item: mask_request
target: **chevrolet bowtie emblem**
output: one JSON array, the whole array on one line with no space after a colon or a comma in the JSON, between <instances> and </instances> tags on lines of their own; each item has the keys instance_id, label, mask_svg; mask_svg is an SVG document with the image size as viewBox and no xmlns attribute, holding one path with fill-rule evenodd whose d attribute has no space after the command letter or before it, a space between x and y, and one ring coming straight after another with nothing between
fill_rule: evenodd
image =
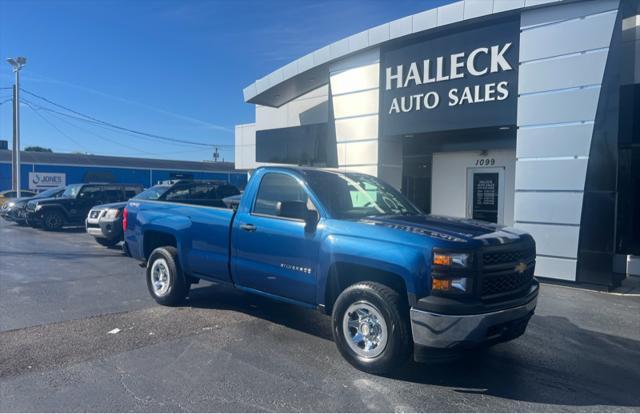
<instances>
[{"instance_id":1,"label":"chevrolet bowtie emblem","mask_svg":"<svg viewBox=\"0 0 640 414\"><path fill-rule=\"evenodd\" d=\"M516 265L514 270L518 273L520 274L524 273L527 269L527 267L526 263L521 262Z\"/></svg>"}]
</instances>

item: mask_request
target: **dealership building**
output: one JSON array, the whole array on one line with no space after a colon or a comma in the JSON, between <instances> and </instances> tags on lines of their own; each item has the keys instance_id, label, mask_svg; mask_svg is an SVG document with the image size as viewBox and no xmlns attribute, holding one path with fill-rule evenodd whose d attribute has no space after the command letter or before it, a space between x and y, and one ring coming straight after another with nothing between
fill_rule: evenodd
<instances>
[{"instance_id":1,"label":"dealership building","mask_svg":"<svg viewBox=\"0 0 640 414\"><path fill-rule=\"evenodd\" d=\"M45 189L70 184L92 182L127 183L139 184L148 187L165 180L182 179L195 179L227 181L243 189L247 181L247 172L234 170L234 163L224 162L204 162L180 161L127 157L102 156L96 155L21 151L21 188L39 191ZM11 150L0 149L0 191L12 188Z\"/></svg>"},{"instance_id":2,"label":"dealership building","mask_svg":"<svg viewBox=\"0 0 640 414\"><path fill-rule=\"evenodd\" d=\"M614 286L627 274L639 274L640 252L640 0L464 0L395 20L342 39L302 57L265 76L244 89L244 101L255 105L255 123L235 126L236 168L248 169L267 164L311 165L372 174L394 185L425 212L484 220L521 228L534 235L537 245L537 276L587 284Z\"/></svg>"}]
</instances>

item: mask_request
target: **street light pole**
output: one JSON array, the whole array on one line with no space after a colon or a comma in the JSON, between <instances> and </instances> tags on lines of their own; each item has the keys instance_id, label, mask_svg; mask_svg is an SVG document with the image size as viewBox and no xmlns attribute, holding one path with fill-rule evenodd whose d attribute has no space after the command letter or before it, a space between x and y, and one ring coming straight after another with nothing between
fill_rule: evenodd
<instances>
[{"instance_id":1,"label":"street light pole","mask_svg":"<svg viewBox=\"0 0 640 414\"><path fill-rule=\"evenodd\" d=\"M18 199L21 195L21 178L20 145L20 118L19 113L20 107L19 103L20 83L20 70L26 63L26 58L24 57L8 58L7 61L12 67L15 74L15 80L13 94L13 126L14 130L13 137L13 158L14 164L12 170L13 178L12 183L15 189Z\"/></svg>"}]
</instances>

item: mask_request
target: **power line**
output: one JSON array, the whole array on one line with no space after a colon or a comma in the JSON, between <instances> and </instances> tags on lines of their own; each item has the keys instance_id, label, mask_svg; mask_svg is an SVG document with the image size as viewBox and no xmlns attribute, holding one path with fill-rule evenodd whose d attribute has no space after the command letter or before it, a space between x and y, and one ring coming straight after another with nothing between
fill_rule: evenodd
<instances>
[{"instance_id":1,"label":"power line","mask_svg":"<svg viewBox=\"0 0 640 414\"><path fill-rule=\"evenodd\" d=\"M22 100L29 106L32 111L48 111L54 117L60 121L93 136L108 142L136 151L136 153L154 156L159 156L173 154L200 152L203 150L202 149L164 152L156 153L143 150L142 149L127 145L115 140L106 137L88 129L79 126L61 117L63 115L79 120L86 121L93 125L105 127L104 126L87 120L47 108L41 107L28 100L24 99ZM53 127L56 127L53 125L41 116L42 119L46 121ZM63 134L68 138L71 139L67 134ZM58 129L55 129L59 132L62 132ZM91 151L92 154L96 152Z\"/></svg>"},{"instance_id":2,"label":"power line","mask_svg":"<svg viewBox=\"0 0 640 414\"><path fill-rule=\"evenodd\" d=\"M38 110L46 111L52 114L58 119L63 120L58 116L63 116L67 118L86 123L90 125L107 129L109 131L113 131L111 127L102 123L94 121L49 108L42 106L40 106L24 98L22 99L29 102ZM155 139L135 134L126 131L116 130L114 131L117 132L131 136L137 139L141 139L153 142L158 142ZM76 124L68 123L76 128L82 129L86 132L95 134L104 139L109 140L108 138L79 127ZM170 142L166 144L181 146L181 147L186 144L180 143ZM156 154L147 152L139 149L134 149L139 152L156 155L163 155L161 154ZM127 145L116 142L121 145L125 146ZM202 148L199 144L197 147ZM198 150L202 152L202 149Z\"/></svg>"},{"instance_id":3,"label":"power line","mask_svg":"<svg viewBox=\"0 0 640 414\"><path fill-rule=\"evenodd\" d=\"M52 105L70 112L88 120L119 130L124 131L138 135L165 141L184 144L195 145L207 147L224 146L232 146L228 144L216 144L214 143L210 144L170 137L149 133L124 127L105 121L99 119L72 109L63 105L57 103L47 98L21 88L22 91L34 97L42 100ZM65 116L69 116L69 114L64 114Z\"/></svg>"},{"instance_id":4,"label":"power line","mask_svg":"<svg viewBox=\"0 0 640 414\"><path fill-rule=\"evenodd\" d=\"M58 128L57 126L47 119L28 102L23 100L32 111L41 119L48 124L53 128L59 133L75 144L79 147L84 149L87 151L89 150L83 145Z\"/></svg>"},{"instance_id":5,"label":"power line","mask_svg":"<svg viewBox=\"0 0 640 414\"><path fill-rule=\"evenodd\" d=\"M153 153L134 147L130 146L96 133L87 129L81 127L61 118L60 116L53 114L52 116L56 117L60 121L72 126L76 128L100 139L122 147L130 149L142 154L150 155L154 155Z\"/></svg>"}]
</instances>

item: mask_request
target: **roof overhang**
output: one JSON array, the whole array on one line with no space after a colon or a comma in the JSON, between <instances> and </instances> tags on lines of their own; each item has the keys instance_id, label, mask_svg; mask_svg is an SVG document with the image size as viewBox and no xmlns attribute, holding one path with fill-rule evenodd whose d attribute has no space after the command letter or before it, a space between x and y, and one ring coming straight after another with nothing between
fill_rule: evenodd
<instances>
[{"instance_id":1,"label":"roof overhang","mask_svg":"<svg viewBox=\"0 0 640 414\"><path fill-rule=\"evenodd\" d=\"M522 9L540 8L555 3L569 3L583 0L486 0L480 1L463 0L395 20L356 34L328 45L292 62L247 86L243 91L245 102L273 107L279 107L329 82L329 68L332 63L346 57L381 45L395 39L409 37L429 31L465 21L487 19L505 12L516 12Z\"/></svg>"}]
</instances>

